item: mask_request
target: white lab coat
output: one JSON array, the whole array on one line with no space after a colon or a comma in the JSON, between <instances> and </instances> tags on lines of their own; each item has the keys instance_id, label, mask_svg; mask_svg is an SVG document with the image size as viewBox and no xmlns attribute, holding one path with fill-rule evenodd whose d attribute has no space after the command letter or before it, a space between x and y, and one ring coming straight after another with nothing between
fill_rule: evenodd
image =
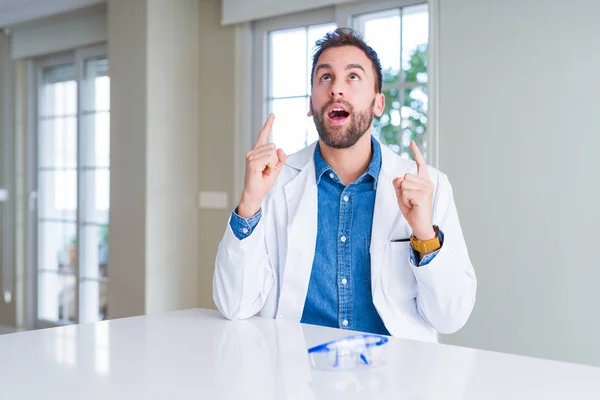
<instances>
[{"instance_id":1,"label":"white lab coat","mask_svg":"<svg viewBox=\"0 0 600 400\"><path fill-rule=\"evenodd\" d=\"M382 165L377 185L370 250L373 303L390 334L397 337L436 342L438 333L454 333L465 324L474 306L476 289L476 279L463 236L453 198L452 189L446 175L429 166L429 175L435 186L433 204L433 224L439 226L444 234L444 244L436 256L427 266L417 267L411 263L409 242L391 242L392 239L408 238L412 231L399 209L392 180L408 173L416 173L416 163L400 158L382 144ZM317 236L317 212L318 202L314 160L314 144L290 156L273 187L262 203L262 217L252 234L243 240L238 240L228 224L218 248L213 279L213 298L218 309L228 319L249 318L259 312L263 316L299 322L302 315L312 268Z\"/></svg>"}]
</instances>

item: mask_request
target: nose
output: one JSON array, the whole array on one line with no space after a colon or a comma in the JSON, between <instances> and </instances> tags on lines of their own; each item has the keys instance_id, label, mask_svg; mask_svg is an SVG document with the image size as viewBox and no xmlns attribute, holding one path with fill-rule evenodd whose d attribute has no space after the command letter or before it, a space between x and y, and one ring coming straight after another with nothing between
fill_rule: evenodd
<instances>
[{"instance_id":1,"label":"nose","mask_svg":"<svg viewBox=\"0 0 600 400\"><path fill-rule=\"evenodd\" d=\"M334 87L333 87L331 92L331 96L335 98L336 97L343 97L343 90L340 86L336 86Z\"/></svg>"}]
</instances>

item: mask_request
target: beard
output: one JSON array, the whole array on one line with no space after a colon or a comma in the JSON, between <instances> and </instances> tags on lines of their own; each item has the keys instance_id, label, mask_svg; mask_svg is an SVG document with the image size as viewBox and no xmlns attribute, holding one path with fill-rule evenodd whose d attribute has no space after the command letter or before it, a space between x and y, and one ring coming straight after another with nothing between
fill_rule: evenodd
<instances>
[{"instance_id":1,"label":"beard","mask_svg":"<svg viewBox=\"0 0 600 400\"><path fill-rule=\"evenodd\" d=\"M315 125L320 138L326 145L332 148L341 149L350 148L368 131L371 126L374 115L373 109L375 102L374 98L369 108L363 111L355 111L353 106L344 101L332 99L321 108L320 112L315 112L311 102L310 107ZM326 109L336 102L342 104L347 108L349 121L343 126L326 126Z\"/></svg>"}]
</instances>

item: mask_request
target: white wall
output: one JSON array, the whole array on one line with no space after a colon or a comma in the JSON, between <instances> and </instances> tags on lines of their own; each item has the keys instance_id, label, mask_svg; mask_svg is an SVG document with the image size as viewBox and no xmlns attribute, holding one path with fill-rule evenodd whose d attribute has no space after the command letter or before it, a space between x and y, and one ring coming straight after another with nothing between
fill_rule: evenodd
<instances>
[{"instance_id":1,"label":"white wall","mask_svg":"<svg viewBox=\"0 0 600 400\"><path fill-rule=\"evenodd\" d=\"M159 312L197 306L198 270L198 213L196 201L198 189L199 81L199 21L197 0L155 1L148 2L147 121L147 166L146 261L146 312Z\"/></svg>"},{"instance_id":2,"label":"white wall","mask_svg":"<svg viewBox=\"0 0 600 400\"><path fill-rule=\"evenodd\" d=\"M46 0L4 0L0 2L0 26L6 26L47 17L53 15L65 13L82 8L91 6L99 3L103 3L106 0L54 0L50 1Z\"/></svg>"},{"instance_id":3,"label":"white wall","mask_svg":"<svg viewBox=\"0 0 600 400\"><path fill-rule=\"evenodd\" d=\"M600 264L595 254L600 213L600 190L598 174L600 163L599 73L600 69L600 3L596 0L577 0L566 2L540 0L522 1L445 0L441 2L440 29L440 167L450 176L466 237L479 281L477 304L469 324L458 334L446 340L453 343L501 351L600 365L600 315L597 310L600 299Z\"/></svg>"},{"instance_id":4,"label":"white wall","mask_svg":"<svg viewBox=\"0 0 600 400\"><path fill-rule=\"evenodd\" d=\"M104 4L99 5L67 14L21 24L13 27L11 55L15 59L50 54L107 41L107 33L106 8Z\"/></svg>"}]
</instances>

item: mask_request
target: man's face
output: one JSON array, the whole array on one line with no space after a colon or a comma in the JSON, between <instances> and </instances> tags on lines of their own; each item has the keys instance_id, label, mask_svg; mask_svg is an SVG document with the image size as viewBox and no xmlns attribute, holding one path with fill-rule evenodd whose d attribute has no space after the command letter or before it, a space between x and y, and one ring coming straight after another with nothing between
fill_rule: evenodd
<instances>
[{"instance_id":1,"label":"man's face","mask_svg":"<svg viewBox=\"0 0 600 400\"><path fill-rule=\"evenodd\" d=\"M348 148L354 145L366 132L370 132L371 123L374 115L381 116L384 108L384 95L375 92L375 79L372 63L362 50L352 45L328 49L321 54L315 67L311 97L310 108L317 130L322 141L331 148Z\"/></svg>"}]
</instances>

